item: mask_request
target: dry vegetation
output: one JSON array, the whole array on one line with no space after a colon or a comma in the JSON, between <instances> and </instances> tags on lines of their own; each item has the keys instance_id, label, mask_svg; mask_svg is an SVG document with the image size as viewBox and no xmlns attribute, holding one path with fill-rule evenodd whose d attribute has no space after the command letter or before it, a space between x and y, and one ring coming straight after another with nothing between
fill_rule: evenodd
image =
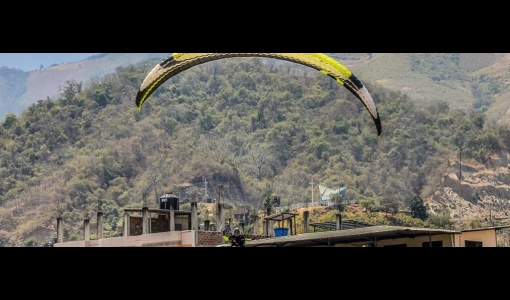
<instances>
[{"instance_id":1,"label":"dry vegetation","mask_svg":"<svg viewBox=\"0 0 510 300\"><path fill-rule=\"evenodd\" d=\"M458 80L437 79L423 71L410 72L411 66L420 57L415 54L374 53L372 57L347 58L348 64L357 75L371 85L379 85L389 89L405 92L412 100L425 105L448 100L451 108L460 107L472 108L474 99L470 85L464 83L461 79L478 77L486 73L488 83L493 77L507 79L509 54L464 54L460 56L459 69L468 73ZM0 239L9 233L20 245L27 236L49 236L53 234L56 203L62 203L62 195L81 187L88 188L90 176L78 176L72 181L66 181L73 175L94 169L94 164L114 162L112 169L120 162L128 161L140 144L136 137L101 142L109 145L98 144L95 155L89 148L81 151L87 151L68 159L53 174L67 182L67 186L51 179L43 180L39 188L32 188L20 193L17 199L0 207ZM455 189L458 185L456 174L458 164L452 157L449 169L443 170L435 168L416 175L430 174L444 185L436 191L430 186L423 189L434 196L424 199L435 215L448 214L460 225L468 216L470 221L462 225L473 227L481 225L485 219L500 218L502 222L508 208L505 204L510 195L501 194L499 203L493 203L493 198L483 197L475 203L472 191L484 186L509 190L510 178L508 171L508 154L501 153L486 164L465 161L462 194ZM204 164L206 154L215 155L217 161L223 161L227 156L221 150L220 144L229 145L228 139L203 139L197 142L188 138L194 134L190 128L182 130L188 132L180 137L176 135L169 139L167 133L153 129L152 123L160 117L152 117L138 123L136 128L145 128L137 135L156 139L161 145L153 167L158 173L169 172L172 176L163 176L157 187L168 184L167 179L202 187L201 174L229 175L232 187L240 186L239 182L244 180L244 194L260 195L259 191L263 189L263 182L249 181L230 170L230 166L215 164ZM114 63L88 66L83 63L49 68L46 73L34 73L29 80L29 93L37 92L30 97L45 99L50 91L44 89L63 84L65 70L85 78L91 74L79 73L90 67L108 69L113 67ZM500 94L493 95L495 101L486 113L488 123L510 124L510 94L504 87L499 89ZM126 195L130 185L119 178L110 182L109 196L123 206L130 198L139 199L143 187L138 187ZM344 213L344 219L357 219L384 224L389 222L385 213L363 213L361 206L351 205ZM280 183L292 182L292 190L297 186L309 187L308 183L310 170L298 167L283 171ZM387 178L383 175L391 168L387 166L378 176L377 170L359 169L359 182L367 181L373 186L375 180L394 181L395 189L401 189L400 178ZM118 133L125 119L115 128L106 126L119 112L112 113L107 110L119 110L110 106L103 110L103 118L97 122L90 122L103 130L103 137ZM323 173L323 178L334 182L341 182L346 176L337 171L342 168L341 160L351 156L343 154L328 160L336 165ZM311 222L334 221L337 211L321 207L310 209ZM199 207L202 217L212 219L214 215L214 205L201 203ZM156 181L148 171L135 180L148 186ZM81 224L82 215L69 213L65 216L70 223ZM307 160L316 161L312 155L295 159L295 166ZM105 151L114 153L102 162L99 158L105 153L99 153L104 145ZM179 171L181 178L176 179L175 172L163 170L171 165ZM199 151L194 162L188 163L185 155L191 155ZM238 164L245 170L253 159L246 159ZM84 210L83 204L76 201L72 203L75 210ZM298 218L298 232L303 229L301 208ZM96 134L83 139L80 146L97 138ZM231 124L242 124L242 119L231 116ZM102 91L103 87L98 85L97 90L89 92L93 96L102 94L93 92ZM289 195L289 200L300 197L300 191ZM94 188L93 193L101 195L102 186ZM132 159L129 165L139 164L140 159ZM402 140L400 136L389 133L385 138L398 136L397 140ZM233 191L237 198L243 197L240 191ZM13 148L14 141L10 141L5 148ZM156 149L144 149L145 156ZM42 83L42 78L52 78L50 82ZM312 171L326 168L318 164ZM346 104L344 100L341 113L345 114ZM116 225L114 220L107 224L112 227ZM36 205L44 205L44 209L37 209ZM477 218L478 225L473 223L472 218ZM357 185L353 182L348 182L349 187ZM202 110L207 106L198 102ZM172 157L172 161L163 161L167 157ZM454 72L449 77L461 76ZM127 131L124 126L123 132L131 132L131 126ZM130 97L125 103L133 104ZM418 221L405 219L411 224ZM243 137L237 134L236 141ZM98 172L102 176L108 172ZM52 155L62 157L61 153ZM382 159L382 164L389 159ZM65 188L66 192L58 191ZM121 226L121 220L116 223Z\"/></svg>"}]
</instances>

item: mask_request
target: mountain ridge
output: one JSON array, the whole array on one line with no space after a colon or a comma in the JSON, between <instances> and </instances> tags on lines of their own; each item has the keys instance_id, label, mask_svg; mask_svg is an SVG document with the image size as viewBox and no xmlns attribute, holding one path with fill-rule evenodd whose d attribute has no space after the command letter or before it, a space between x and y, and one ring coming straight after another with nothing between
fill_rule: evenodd
<instances>
[{"instance_id":1,"label":"mountain ridge","mask_svg":"<svg viewBox=\"0 0 510 300\"><path fill-rule=\"evenodd\" d=\"M456 64L449 69L457 69L449 78L445 78L448 70L441 72L441 67L431 68L421 72L416 66L421 64L426 65L423 55L431 54L408 53L387 53L353 54L327 53L354 71L358 78L363 78L364 83L377 84L396 91L401 91L417 102L424 105L439 101L447 101L452 109L461 108L469 110L477 100L473 93L474 77L492 77L501 80L499 84L507 86L510 82L510 78L507 66L510 62L510 53L459 53ZM65 85L66 81L71 80L85 84L91 79L113 73L117 67L128 65L151 59L161 59L167 57L170 53L109 53L98 55L93 55L86 59L27 72L26 82L22 84L18 78L15 82L0 73L0 118L4 118L7 113L19 114L32 103L48 98L55 99L59 94L60 88ZM494 93L493 105L488 108L486 114L489 122L510 122L510 91ZM9 92L9 86L17 85L17 94ZM438 65L443 64L438 57ZM434 54L439 57L446 54ZM24 85L25 91L20 95ZM489 97L483 95L479 97Z\"/></svg>"},{"instance_id":2,"label":"mountain ridge","mask_svg":"<svg viewBox=\"0 0 510 300\"><path fill-rule=\"evenodd\" d=\"M0 75L0 95L6 94L0 102L0 118L3 119L9 112L18 115L32 104L40 100L53 99L57 98L62 87L69 81L81 82L86 85L92 78L100 78L108 74L114 73L116 68L133 64L143 61L157 58L161 59L168 55L168 53L109 53L101 55L93 55L86 59L74 62L51 66L38 70L26 72L17 69L7 68L3 67L4 70L11 69L12 72L21 72L26 74L26 79L24 83L10 81L4 77L4 85L1 84L1 72ZM10 86L15 85L19 86L23 84L25 91L21 94L8 94L6 86Z\"/></svg>"}]
</instances>

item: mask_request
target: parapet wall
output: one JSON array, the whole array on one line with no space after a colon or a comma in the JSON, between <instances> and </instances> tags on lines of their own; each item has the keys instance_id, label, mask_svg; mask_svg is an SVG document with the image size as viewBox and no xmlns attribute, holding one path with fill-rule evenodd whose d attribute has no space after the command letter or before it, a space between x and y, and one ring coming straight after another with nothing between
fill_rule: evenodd
<instances>
[{"instance_id":1,"label":"parapet wall","mask_svg":"<svg viewBox=\"0 0 510 300\"><path fill-rule=\"evenodd\" d=\"M198 231L198 247L214 247L218 245L224 244L228 243L223 240L222 232L208 231ZM245 238L253 240L267 238L266 236L259 235L245 234Z\"/></svg>"}]
</instances>

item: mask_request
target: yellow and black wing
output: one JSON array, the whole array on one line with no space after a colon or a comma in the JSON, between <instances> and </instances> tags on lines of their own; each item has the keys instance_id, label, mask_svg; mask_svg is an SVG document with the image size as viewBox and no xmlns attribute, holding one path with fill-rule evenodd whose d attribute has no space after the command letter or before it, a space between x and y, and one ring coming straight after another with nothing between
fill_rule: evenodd
<instances>
[{"instance_id":1,"label":"yellow and black wing","mask_svg":"<svg viewBox=\"0 0 510 300\"><path fill-rule=\"evenodd\" d=\"M161 85L170 78L175 75L194 66L204 63L225 58L244 57L263 57L284 60L304 65L315 69L332 78L345 87L361 101L370 114L375 124L378 136L382 134L382 126L377 108L370 94L366 88L357 77L353 75L349 69L334 59L322 53L175 53L170 56L155 66L147 75L141 85L136 97L136 105L140 109L149 96Z\"/></svg>"}]
</instances>

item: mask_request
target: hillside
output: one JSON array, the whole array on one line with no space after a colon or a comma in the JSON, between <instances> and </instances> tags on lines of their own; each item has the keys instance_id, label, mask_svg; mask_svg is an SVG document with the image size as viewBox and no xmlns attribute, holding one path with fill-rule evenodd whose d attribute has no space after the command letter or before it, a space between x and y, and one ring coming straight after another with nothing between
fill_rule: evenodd
<instances>
[{"instance_id":1,"label":"hillside","mask_svg":"<svg viewBox=\"0 0 510 300\"><path fill-rule=\"evenodd\" d=\"M28 53L6 53L2 52L0 55L0 67L4 67L8 68L21 70L27 72L43 69L45 67L79 61L98 55L101 55L102 53L50 53L47 52L43 53L36 53L32 52Z\"/></svg>"},{"instance_id":2,"label":"hillside","mask_svg":"<svg viewBox=\"0 0 510 300\"><path fill-rule=\"evenodd\" d=\"M94 78L100 78L108 74L114 73L116 68L133 64L152 59L160 59L168 55L168 53L112 53L102 55L92 56L88 59L72 63L49 66L40 70L26 72L16 69L3 68L3 72L0 72L0 96L4 96L0 100L0 119L2 119L9 113L19 114L25 109L35 102L49 98L54 99L58 97L61 90L66 84L66 82L71 80L85 84ZM24 74L22 79L15 80L11 74L17 73Z\"/></svg>"},{"instance_id":3,"label":"hillside","mask_svg":"<svg viewBox=\"0 0 510 300\"><path fill-rule=\"evenodd\" d=\"M0 125L0 245L24 245L30 240L44 241L55 235L55 218L60 215L66 224L65 239L79 239L84 216L94 217L100 202L105 216L105 236L121 235L123 208L140 206L144 197L152 207L157 205L157 196L172 190L184 199L205 195L220 197L233 206L246 205L260 211L266 195L280 195L283 205L308 201L312 193L310 180L328 186L348 186L348 198L360 201L389 201L406 211L413 196L420 195L431 208L431 213L451 219L469 219L469 226L481 225L490 208L485 202L494 200L503 214L508 200L508 146L510 142L510 128L499 118L489 125L487 111L507 92L504 85L498 83L497 68L484 67L486 59L468 66L461 63L463 55L427 56L404 56L397 64L395 54L372 54L372 56L349 57L348 63L373 94L383 121L383 135L379 139L374 133L373 123L359 101L327 77L293 65L264 63L257 59L235 59L201 65L179 75L160 87L140 111L134 105L134 96L153 63L143 62L116 68L114 73L85 83L65 82L57 98L38 101L18 117L9 116ZM467 87L476 92L460 106L452 106L438 93L425 91L439 89L433 83L441 86L444 92L467 93ZM376 74L384 61L388 72L385 79L373 75L373 82L365 79L371 63L377 63L372 72ZM455 179L456 163L460 147L462 151L462 181ZM434 63L451 64L452 68L434 67ZM418 101L404 91L421 95ZM486 68L495 75L479 75ZM75 65L73 72L86 72ZM389 222L385 218L374 221Z\"/></svg>"},{"instance_id":4,"label":"hillside","mask_svg":"<svg viewBox=\"0 0 510 300\"><path fill-rule=\"evenodd\" d=\"M370 57L365 53L327 53L349 67L366 82L380 85L391 90L403 92L416 102L425 105L440 101L447 101L452 108L472 109L479 102L491 102L486 108L487 122L508 124L510 120L510 95L507 88L509 81L508 66L510 54L504 53L461 53L456 55L444 53L429 54L409 53L372 53ZM25 108L39 100L44 100L48 97L55 99L68 79L86 84L91 78L99 78L114 71L118 67L137 63L145 60L166 57L169 53L110 53L77 62L53 66L28 72L12 69L6 69L14 73L26 73L22 82L12 80L13 76L0 74L0 119L10 112L18 114ZM484 93L485 85L490 85L497 91L490 94Z\"/></svg>"},{"instance_id":5,"label":"hillside","mask_svg":"<svg viewBox=\"0 0 510 300\"><path fill-rule=\"evenodd\" d=\"M438 53L428 54L408 53L374 53L371 59L365 58L347 65L361 78L368 82L380 85L389 89L402 92L421 105L428 105L442 101L446 101L452 109L464 109L468 111L475 109L486 109L487 121L491 123L509 124L510 108L510 95L508 90L509 78L508 66L510 59L510 53L464 53L456 54Z\"/></svg>"},{"instance_id":6,"label":"hillside","mask_svg":"<svg viewBox=\"0 0 510 300\"><path fill-rule=\"evenodd\" d=\"M86 60L52 67L37 71L30 72L27 81L27 92L21 97L21 101L24 105L28 105L38 100L43 100L47 97L56 98L67 80L74 80L80 82L86 83L93 78L101 78L107 74L114 73L118 67L134 64L147 60L157 58L162 58L169 54L145 53L112 53L99 58Z\"/></svg>"},{"instance_id":7,"label":"hillside","mask_svg":"<svg viewBox=\"0 0 510 300\"><path fill-rule=\"evenodd\" d=\"M485 164L470 160L461 162L458 158L452 158L449 162L450 167L441 180L443 186L427 199L426 203L430 206L431 212L441 215L446 209L453 219L458 222L470 222L474 219L485 220L493 220L506 222L510 221L510 202L507 200L510 199L510 154L507 150L490 154L490 158Z\"/></svg>"}]
</instances>

